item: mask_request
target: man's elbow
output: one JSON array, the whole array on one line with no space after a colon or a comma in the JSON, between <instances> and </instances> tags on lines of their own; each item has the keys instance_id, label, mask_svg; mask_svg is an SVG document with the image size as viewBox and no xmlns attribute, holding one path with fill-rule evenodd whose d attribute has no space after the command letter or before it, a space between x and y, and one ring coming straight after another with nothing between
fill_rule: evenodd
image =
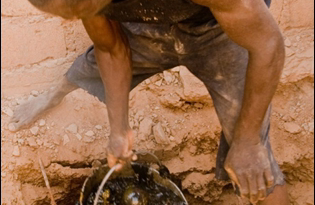
<instances>
[{"instance_id":1,"label":"man's elbow","mask_svg":"<svg viewBox=\"0 0 315 205\"><path fill-rule=\"evenodd\" d=\"M272 43L273 47L274 52L275 52L279 53L283 55L283 59L284 58L285 50L284 39L282 33L279 31L272 37L271 42L272 40L271 45Z\"/></svg>"},{"instance_id":2,"label":"man's elbow","mask_svg":"<svg viewBox=\"0 0 315 205\"><path fill-rule=\"evenodd\" d=\"M279 67L282 71L285 58L285 50L284 39L280 31L271 39L272 43L270 44L274 45L271 47L271 50L276 59L277 60L280 62L277 62L283 66L279 66Z\"/></svg>"},{"instance_id":3,"label":"man's elbow","mask_svg":"<svg viewBox=\"0 0 315 205\"><path fill-rule=\"evenodd\" d=\"M260 62L260 66L266 68L266 73L265 74L270 76L270 77L275 79L278 80L282 72L284 66L285 56L285 51L284 40L282 35L280 32L276 32L271 35L265 35L260 39L260 43L253 46L249 49L248 50L251 57L251 59L255 59Z\"/></svg>"},{"instance_id":4,"label":"man's elbow","mask_svg":"<svg viewBox=\"0 0 315 205\"><path fill-rule=\"evenodd\" d=\"M250 53L255 54L262 57L263 56L271 61L276 60L280 61L284 61L285 56L285 52L284 39L280 31L276 31L270 35L266 35L261 39L259 44L257 44L249 49Z\"/></svg>"},{"instance_id":5,"label":"man's elbow","mask_svg":"<svg viewBox=\"0 0 315 205\"><path fill-rule=\"evenodd\" d=\"M268 63L270 67L271 68L272 68L274 76L281 75L282 70L283 70L285 58L285 50L284 39L280 31L278 33L272 36L269 40L265 42L265 45L264 50L267 52L263 52L268 55L270 55L265 59L270 62Z\"/></svg>"}]
</instances>

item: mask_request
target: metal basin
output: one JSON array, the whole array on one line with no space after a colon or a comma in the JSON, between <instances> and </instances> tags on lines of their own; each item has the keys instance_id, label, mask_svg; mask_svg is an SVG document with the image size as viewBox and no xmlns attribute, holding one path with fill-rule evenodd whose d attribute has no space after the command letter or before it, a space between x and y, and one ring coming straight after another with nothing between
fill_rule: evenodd
<instances>
[{"instance_id":1,"label":"metal basin","mask_svg":"<svg viewBox=\"0 0 315 205\"><path fill-rule=\"evenodd\" d=\"M115 172L110 176L109 180L112 180L118 177L132 177L136 174L133 168L143 166L147 166L148 173L153 176L153 181L158 184L170 190L176 195L184 202L188 205L187 201L181 191L175 183L168 178L166 174L163 174L167 168L160 163L161 162L156 163L158 166L157 170L147 163L148 160L142 160L145 159L144 154L139 160L135 162L131 162L130 164L125 166L123 170L119 172ZM86 205L89 195L99 187L103 179L110 169L108 165L104 165L93 171L92 175L86 179L82 187L80 195L79 204L82 205Z\"/></svg>"}]
</instances>

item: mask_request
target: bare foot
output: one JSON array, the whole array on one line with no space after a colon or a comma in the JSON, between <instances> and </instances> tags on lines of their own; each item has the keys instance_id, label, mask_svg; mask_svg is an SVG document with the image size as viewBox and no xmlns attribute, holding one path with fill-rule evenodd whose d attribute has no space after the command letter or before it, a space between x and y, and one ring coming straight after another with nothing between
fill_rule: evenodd
<instances>
[{"instance_id":1,"label":"bare foot","mask_svg":"<svg viewBox=\"0 0 315 205\"><path fill-rule=\"evenodd\" d=\"M12 117L9 123L9 131L15 132L23 128L27 127L45 112L50 109L58 105L67 94L77 89L78 87L67 80L64 76L58 83L56 88L52 88L48 91L37 97L30 99L26 102L20 105L16 108Z\"/></svg>"},{"instance_id":2,"label":"bare foot","mask_svg":"<svg viewBox=\"0 0 315 205\"><path fill-rule=\"evenodd\" d=\"M43 94L39 96L28 100L22 104L17 107L14 111L14 113L11 119L10 118L9 127L10 131L16 132L17 131L23 128L27 127L33 122L42 114L46 111L53 107L54 107L60 103L63 98L63 95L56 99L56 96L52 96L50 92Z\"/></svg>"}]
</instances>

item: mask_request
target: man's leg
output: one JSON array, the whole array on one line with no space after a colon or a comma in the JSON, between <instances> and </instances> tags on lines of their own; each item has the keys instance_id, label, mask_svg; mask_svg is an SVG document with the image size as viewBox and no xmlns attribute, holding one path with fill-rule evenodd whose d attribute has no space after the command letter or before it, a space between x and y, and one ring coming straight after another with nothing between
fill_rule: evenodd
<instances>
[{"instance_id":1,"label":"man's leg","mask_svg":"<svg viewBox=\"0 0 315 205\"><path fill-rule=\"evenodd\" d=\"M241 109L245 82L246 71L248 60L248 52L244 49L228 39L219 26L210 27L205 25L203 29L199 29L204 33L196 38L194 35L189 36L183 33L178 32L180 37L184 42L184 46L189 53L181 58L181 63L185 65L189 70L205 84L213 100L216 111L223 130L223 134L221 138L217 159L216 176L218 179L227 180L228 176L223 167L226 155L229 150L229 146L233 139L233 130ZM268 196L263 204L288 204L286 199L279 203L276 198L287 199L287 194L285 185L284 177L273 155L269 141L269 119L271 107L267 111L261 130L261 141L266 147L269 153L269 158L273 174L275 178L274 187L268 189Z\"/></svg>"},{"instance_id":2,"label":"man's leg","mask_svg":"<svg viewBox=\"0 0 315 205\"><path fill-rule=\"evenodd\" d=\"M16 109L10 122L12 131L17 131L27 126L38 118L42 114L48 110L59 104L66 95L78 88L81 88L85 90L89 93L97 97L100 101L105 103L105 91L103 83L99 73L98 67L94 55L94 48L92 45L87 51L76 59L56 88L50 90L46 93L35 98L21 105ZM133 77L131 86L131 90L144 80L166 69L174 67L178 65L178 57L172 52L172 48L170 45L171 40L169 38L165 38L164 34L171 31L170 26L155 26L132 23L127 23L123 27L125 32L128 37L132 53L133 69Z\"/></svg>"},{"instance_id":3,"label":"man's leg","mask_svg":"<svg viewBox=\"0 0 315 205\"><path fill-rule=\"evenodd\" d=\"M10 121L10 131L17 131L24 128L28 126L37 119L43 114L47 111L61 103L61 102L66 95L78 88L82 88L99 99L100 101L105 103L105 95L104 86L98 70L96 62L94 56L94 52L93 47L90 47L85 54L79 56L74 62L70 68L67 72L57 84L57 86L51 88L46 92L40 95L25 102L17 107ZM135 75L133 77L131 88L132 89L145 79L150 77L160 71L160 69L151 68L144 71L143 70L141 74ZM139 70L142 68L135 68L135 70Z\"/></svg>"},{"instance_id":4,"label":"man's leg","mask_svg":"<svg viewBox=\"0 0 315 205\"><path fill-rule=\"evenodd\" d=\"M64 75L55 88L54 86L44 93L35 98L29 100L18 106L10 120L10 131L17 131L27 126L38 118L42 114L52 108L58 105L67 94L77 89L77 86L69 82Z\"/></svg>"}]
</instances>

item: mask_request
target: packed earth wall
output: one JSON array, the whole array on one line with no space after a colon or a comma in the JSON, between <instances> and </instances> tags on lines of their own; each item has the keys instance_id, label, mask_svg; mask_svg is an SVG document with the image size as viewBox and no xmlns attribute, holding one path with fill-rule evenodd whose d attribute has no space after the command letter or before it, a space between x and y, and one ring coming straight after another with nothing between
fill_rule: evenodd
<instances>
[{"instance_id":1,"label":"packed earth wall","mask_svg":"<svg viewBox=\"0 0 315 205\"><path fill-rule=\"evenodd\" d=\"M45 114L27 129L14 133L9 131L8 122L15 108L27 100L38 97L52 86L56 86L59 78L65 73L77 56L83 53L91 43L80 21L70 21L42 13L33 7L25 0L2 0L1 15L1 81L1 154L1 205L27 204L49 204L49 196L39 168L37 157L41 157L44 163L54 196L58 204L69 204L69 199L74 200L85 177L89 175L92 169L102 163L106 156L105 149L109 133L106 106L90 95L79 89L66 96L62 103ZM130 123L136 134L135 148L148 150L154 152L172 172L180 178L186 195L191 204L220 204L227 205L238 204L238 200L233 193L231 186L214 179L216 153L221 129L211 99L202 83L198 80L183 67L180 66L154 76L143 82L130 93ZM280 84L273 100L273 109L271 121L271 141L274 154L287 179L291 203L295 205L314 205L314 46L314 0L272 0L271 11L285 36L286 60Z\"/></svg>"}]
</instances>

